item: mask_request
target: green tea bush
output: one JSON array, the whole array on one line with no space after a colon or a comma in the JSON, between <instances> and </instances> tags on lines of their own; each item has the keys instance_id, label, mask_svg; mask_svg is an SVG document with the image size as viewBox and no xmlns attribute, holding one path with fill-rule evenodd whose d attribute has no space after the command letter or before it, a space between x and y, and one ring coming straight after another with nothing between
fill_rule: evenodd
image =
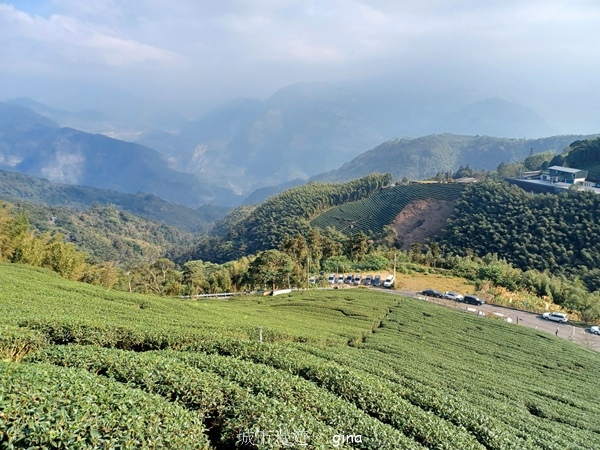
<instances>
[{"instance_id":1,"label":"green tea bush","mask_svg":"<svg viewBox=\"0 0 600 450\"><path fill-rule=\"evenodd\" d=\"M340 398L329 391L319 388L316 384L288 372L276 369L272 367L230 357L189 352L164 351L158 353L175 358L203 371L211 371L222 377L235 382L255 395L265 395L270 398L274 398L289 404L301 405L303 410L310 413L314 418L337 430L360 433L362 443L353 445L356 448L383 449L418 449L423 447L405 436L396 429L377 420L356 407L355 405Z\"/></svg>"},{"instance_id":2,"label":"green tea bush","mask_svg":"<svg viewBox=\"0 0 600 450\"><path fill-rule=\"evenodd\" d=\"M70 345L45 349L30 357L28 361L42 361L64 366L83 368L91 372L103 375L150 393L157 394L166 399L196 412L203 417L213 439L230 448L236 445L243 433L264 431L270 433L285 427L300 428L308 433L312 446L325 446L336 431L314 418L299 405L286 403L260 393L254 394L234 383L217 376L213 373L205 372L189 366L173 358L157 353L135 353L112 349L105 349L88 346ZM277 441L273 441L257 448L278 448Z\"/></svg>"},{"instance_id":3,"label":"green tea bush","mask_svg":"<svg viewBox=\"0 0 600 450\"><path fill-rule=\"evenodd\" d=\"M0 325L0 360L18 361L29 354L46 345L47 341L41 334L33 330L7 325Z\"/></svg>"},{"instance_id":4,"label":"green tea bush","mask_svg":"<svg viewBox=\"0 0 600 450\"><path fill-rule=\"evenodd\" d=\"M161 398L81 370L47 365L0 362L0 448L47 448L70 449L76 448L125 449L186 449L193 448L210 449L201 417Z\"/></svg>"}]
</instances>

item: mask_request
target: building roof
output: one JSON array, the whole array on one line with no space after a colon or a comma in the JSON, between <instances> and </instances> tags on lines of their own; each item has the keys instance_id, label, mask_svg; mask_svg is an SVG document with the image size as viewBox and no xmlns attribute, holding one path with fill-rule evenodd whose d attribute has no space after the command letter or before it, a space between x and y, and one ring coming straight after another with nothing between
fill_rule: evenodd
<instances>
[{"instance_id":1,"label":"building roof","mask_svg":"<svg viewBox=\"0 0 600 450\"><path fill-rule=\"evenodd\" d=\"M554 170L562 172L571 173L577 173L583 171L580 169L578 169L560 166L552 166L548 168L550 169L548 170Z\"/></svg>"}]
</instances>

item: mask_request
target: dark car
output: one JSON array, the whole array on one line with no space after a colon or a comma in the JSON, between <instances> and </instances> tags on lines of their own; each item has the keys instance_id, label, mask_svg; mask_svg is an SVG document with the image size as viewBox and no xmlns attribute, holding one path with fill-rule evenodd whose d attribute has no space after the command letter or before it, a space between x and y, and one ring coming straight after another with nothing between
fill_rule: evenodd
<instances>
[{"instance_id":1,"label":"dark car","mask_svg":"<svg viewBox=\"0 0 600 450\"><path fill-rule=\"evenodd\" d=\"M485 301L474 295L465 295L464 298L463 302L468 304L477 305L481 305L485 303Z\"/></svg>"},{"instance_id":2,"label":"dark car","mask_svg":"<svg viewBox=\"0 0 600 450\"><path fill-rule=\"evenodd\" d=\"M422 291L422 295L428 296L431 297L442 298L444 294L441 292L434 289L426 289Z\"/></svg>"},{"instance_id":3,"label":"dark car","mask_svg":"<svg viewBox=\"0 0 600 450\"><path fill-rule=\"evenodd\" d=\"M373 283L372 281L373 286L379 287L381 284L381 276L379 275L375 275L374 279L373 277Z\"/></svg>"}]
</instances>

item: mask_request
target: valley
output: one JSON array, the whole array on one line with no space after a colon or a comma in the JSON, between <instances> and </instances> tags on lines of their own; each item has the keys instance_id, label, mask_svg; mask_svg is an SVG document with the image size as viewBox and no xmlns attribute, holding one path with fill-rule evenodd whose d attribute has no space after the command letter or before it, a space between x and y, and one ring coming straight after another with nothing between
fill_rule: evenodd
<instances>
[{"instance_id":1,"label":"valley","mask_svg":"<svg viewBox=\"0 0 600 450\"><path fill-rule=\"evenodd\" d=\"M69 0L0 2L0 445L0 449L247 450L597 450L600 446L600 180L599 1L552 2L264 1L254 2Z\"/></svg>"},{"instance_id":2,"label":"valley","mask_svg":"<svg viewBox=\"0 0 600 450\"><path fill-rule=\"evenodd\" d=\"M3 135L5 171L0 171L0 373L0 446L113 447L232 448L331 447L432 449L589 448L600 424L592 399L599 385L597 338L587 331L600 320L599 274L596 265L598 195L573 189L557 194L535 196L501 180L555 162L597 168L599 138L570 142L572 136L532 140L440 135L391 140L308 182L297 179L268 187L291 167L276 173L242 203L239 186L219 178L219 164L203 181L172 170L160 154L97 137L73 150L73 141L86 142L89 136L64 129L26 110L13 110L22 116L19 128ZM131 186L153 186L152 193L105 188L102 180L97 187L55 182L68 174L84 175L81 164L90 156L109 173L118 165L135 167L140 157L165 176L157 178L140 165L141 185L130 176ZM328 273L340 278L397 275L383 287L338 285L328 290ZM480 306L422 296L421 291L431 288L474 295L486 303ZM32 162L38 145L49 145L37 164L19 166L16 150L26 149ZM539 319L545 310L564 313L571 324L557 326ZM101 156L119 149L138 153L105 165ZM181 181L188 200L172 193L171 175ZM43 136L21 144L28 126ZM245 171L223 162L235 178ZM31 174L49 175L50 180L17 172L27 166ZM159 421L167 429L149 434ZM253 161L256 151L235 163ZM104 143L98 155L91 142ZM202 198L190 185L206 190ZM203 165L212 157L205 147Z\"/></svg>"}]
</instances>

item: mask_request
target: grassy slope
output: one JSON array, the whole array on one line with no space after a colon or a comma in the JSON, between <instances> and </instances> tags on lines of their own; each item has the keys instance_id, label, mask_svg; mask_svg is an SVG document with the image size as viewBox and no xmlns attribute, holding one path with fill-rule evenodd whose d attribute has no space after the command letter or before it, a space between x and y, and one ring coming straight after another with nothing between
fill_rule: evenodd
<instances>
[{"instance_id":1,"label":"grassy slope","mask_svg":"<svg viewBox=\"0 0 600 450\"><path fill-rule=\"evenodd\" d=\"M53 398L68 406L59 412L65 416L81 410L71 406L87 397L64 397L70 386L85 386L85 393L92 388L108 424L121 423L127 414L114 405L111 388L149 424L153 405L169 416L170 429L159 432L167 443L173 434L199 433L194 413L209 430L199 442L210 440L212 447L233 447L242 431L279 429L309 434L311 448L332 448L336 433L362 435L362 443L353 443L353 448L552 448L594 448L600 434L600 416L596 401L600 386L600 355L547 334L413 300L362 289L300 293L274 298L243 298L194 302L113 292L64 280L44 270L0 264L0 327L14 331L17 324L29 326L53 341L88 345L48 345L19 363L0 363L0 369L16 382L1 384L0 423L0 447L9 440L9 430L23 430L25 420L18 416L37 399ZM36 421L56 430L62 425L52 410L38 408L31 413ZM98 442L96 433L114 440L119 432L113 425L94 433L83 426L69 432L83 434L89 442ZM153 445L139 428L126 428L142 448ZM257 344L257 326L264 326L266 344ZM20 434L29 445L43 434ZM31 381L25 398L17 386L25 380ZM155 399L157 395L174 406L168 411ZM255 446L261 448L275 448L274 441ZM77 417L85 426L90 416ZM45 385L36 382L43 372ZM127 349L145 349L154 351L134 352ZM29 395L39 389L44 395Z\"/></svg>"}]
</instances>

